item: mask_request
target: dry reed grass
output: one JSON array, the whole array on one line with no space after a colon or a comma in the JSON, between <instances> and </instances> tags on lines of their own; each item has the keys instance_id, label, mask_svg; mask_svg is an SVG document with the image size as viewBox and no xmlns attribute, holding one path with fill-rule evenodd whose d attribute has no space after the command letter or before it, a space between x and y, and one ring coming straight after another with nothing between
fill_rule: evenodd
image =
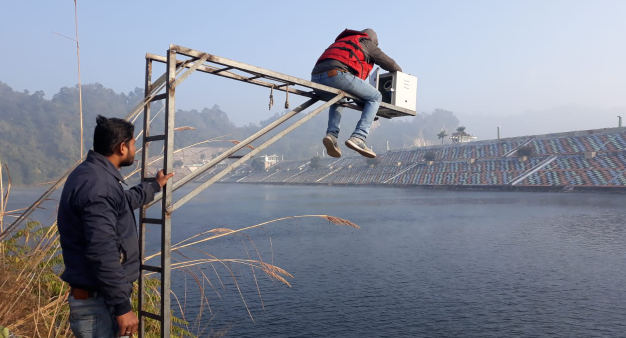
<instances>
[{"instance_id":1,"label":"dry reed grass","mask_svg":"<svg viewBox=\"0 0 626 338\"><path fill-rule=\"evenodd\" d=\"M82 105L81 101L81 158L58 180L29 207L12 210L5 210L11 187L8 169L0 163L0 326L8 327L13 333L23 337L70 337L69 310L66 299L70 288L60 278L63 265L55 216L49 227L31 219L32 211L42 209L41 204L48 201L51 194L63 185L71 171L85 159L82 148ZM238 282L233 265L238 265L250 268L261 304L264 309L261 291L256 272L260 272L272 280L291 286L287 279L294 277L283 269L273 264L265 262L252 239L242 232L280 221L309 217L321 218L337 225L359 228L356 224L341 218L325 215L302 215L285 217L238 229L216 228L193 236L176 244L171 251L176 254L171 269L182 271L192 278L200 291L199 310L192 327L185 316L185 308L187 303L186 290L182 300L173 292L176 316L172 318L174 324L171 329L174 336L201 336L222 337L228 331L228 327L213 331L199 325L205 308L212 314L207 291L210 287L221 300L220 289L225 292L226 286L215 265L223 267L231 278L251 319L254 319ZM219 258L196 247L198 244L226 236L239 236L247 258ZM153 278L146 278L145 311L159 313L160 286L159 281ZM145 105L153 99L165 86L165 73L154 82L152 90L124 119L135 122ZM159 330L158 323L146 320L146 337L157 337ZM191 259L184 254L183 249L192 250L207 258ZM215 141L226 141L238 144L238 140L223 140L221 136L194 144L188 147ZM176 75L180 74L192 60L188 60L177 66ZM200 268L207 264L215 276L210 278L206 271ZM2 167L9 178L7 186L3 186ZM132 301L136 311L137 290L134 290ZM5 217L16 218L9 226L4 221ZM176 128L177 131L195 130L189 126ZM254 249L254 259L247 246L251 245ZM270 235L269 242L273 253L273 247ZM80 52L76 35L77 53ZM135 169L127 178L139 171ZM56 207L51 211L56 215ZM157 257L160 253L146 259ZM249 149L255 148L248 144ZM143 134L143 129L137 137Z\"/></svg>"},{"instance_id":2,"label":"dry reed grass","mask_svg":"<svg viewBox=\"0 0 626 338\"><path fill-rule=\"evenodd\" d=\"M25 337L70 337L69 310L66 300L70 288L59 277L63 267L58 234L55 221L49 226L45 226L31 219L25 227L16 231L7 239L0 242L0 247L3 251L0 257L0 325L8 327L12 332ZM235 266L249 267L262 309L265 309L259 279L261 275L290 287L288 279L294 277L289 272L273 264L273 253L271 263L264 261L255 243L244 231L281 221L305 218L320 218L338 226L360 227L348 220L328 215L302 215L279 218L239 229L215 228L199 233L177 243L172 246L173 259L172 270L182 272L193 280L200 293L197 315L192 320L185 317L185 309L189 301L186 290L183 296L172 292L174 312L172 331L174 336L187 337L224 336L228 328L216 330L207 326L201 327L203 313L207 311L213 316L209 293L214 293L221 300L221 292L226 292L227 288L222 271L226 271L250 318L254 322L250 306L242 290ZM239 236L246 258L220 258L201 248L199 244L227 236ZM160 299L160 282L148 274L145 297L145 310L159 313ZM0 205L0 222L5 216L16 217L18 212L25 209L5 210L10 188L10 183L0 193L2 197ZM146 321L146 337L157 337L159 330L158 322ZM190 258L185 250L201 254L204 258ZM136 311L137 299L137 282L132 301ZM161 254L157 253L147 258L146 261Z\"/></svg>"}]
</instances>

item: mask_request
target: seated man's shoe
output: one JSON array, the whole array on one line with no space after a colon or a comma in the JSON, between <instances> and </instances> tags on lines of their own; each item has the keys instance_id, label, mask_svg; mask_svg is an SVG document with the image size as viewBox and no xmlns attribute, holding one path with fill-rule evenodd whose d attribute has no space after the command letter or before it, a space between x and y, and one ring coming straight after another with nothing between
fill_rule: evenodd
<instances>
[{"instance_id":1,"label":"seated man's shoe","mask_svg":"<svg viewBox=\"0 0 626 338\"><path fill-rule=\"evenodd\" d=\"M367 148L365 141L355 137L350 137L345 143L345 145L349 148L354 150L361 154L363 156L370 158L374 158L377 156L376 155L371 149Z\"/></svg>"},{"instance_id":2,"label":"seated man's shoe","mask_svg":"<svg viewBox=\"0 0 626 338\"><path fill-rule=\"evenodd\" d=\"M332 157L337 157L335 158L341 157L341 152L338 146L336 137L330 134L327 134L323 139L323 143L327 151L327 154Z\"/></svg>"}]
</instances>

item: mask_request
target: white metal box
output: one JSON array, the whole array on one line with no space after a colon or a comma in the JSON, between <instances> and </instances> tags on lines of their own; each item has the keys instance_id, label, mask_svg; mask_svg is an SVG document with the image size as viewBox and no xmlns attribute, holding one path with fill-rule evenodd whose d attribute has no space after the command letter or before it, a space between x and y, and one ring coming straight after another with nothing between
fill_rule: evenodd
<instances>
[{"instance_id":1,"label":"white metal box","mask_svg":"<svg viewBox=\"0 0 626 338\"><path fill-rule=\"evenodd\" d=\"M370 75L370 83L379 90L383 97L382 102L389 103L389 104L414 111L416 110L417 88L417 78L406 73L398 72L379 74L379 70L378 68Z\"/></svg>"}]
</instances>

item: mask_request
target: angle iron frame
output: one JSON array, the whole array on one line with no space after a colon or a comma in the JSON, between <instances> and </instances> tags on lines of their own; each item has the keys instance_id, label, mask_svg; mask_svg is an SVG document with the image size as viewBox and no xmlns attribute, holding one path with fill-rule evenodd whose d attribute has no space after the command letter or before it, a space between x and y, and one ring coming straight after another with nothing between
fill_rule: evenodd
<instances>
[{"instance_id":1,"label":"angle iron frame","mask_svg":"<svg viewBox=\"0 0 626 338\"><path fill-rule=\"evenodd\" d=\"M161 193L157 194L152 202L143 207L140 214L139 241L141 265L139 283L139 338L145 337L145 317L161 322L160 336L166 338L171 337L171 217L173 212L252 157L332 105L339 104L357 110L362 110L362 103L359 98L337 89L269 70L172 44L168 49L166 57L146 53L145 98L143 103L144 123L144 130L141 175L141 181L146 182L154 179L148 177L148 150L150 141L164 141L164 173L173 172L175 104L175 92L177 87L195 71L207 73L310 98L273 122L174 183L169 183L164 186ZM208 171L237 152L313 105L318 101L327 101L238 159L175 202L172 195L174 191ZM146 228L148 224L161 225L161 267L145 264ZM145 285L146 271L160 273L161 291L160 314L145 312ZM149 124L151 112L150 108L151 102L166 99L165 118L165 132L161 135L152 135ZM387 118L403 116L414 116L416 112L382 102L378 115ZM152 70L153 62L165 63L167 69L165 74L152 84ZM147 209L161 200L161 219L147 218ZM161 86L165 79L165 94L158 94L156 88ZM317 93L335 94L331 99L320 97ZM177 60L177 55L184 56L187 60ZM297 86L302 87L310 91L293 88ZM249 74L246 76L236 73L236 71ZM352 99L353 103L348 103L345 98ZM177 77L178 72L186 70Z\"/></svg>"}]
</instances>

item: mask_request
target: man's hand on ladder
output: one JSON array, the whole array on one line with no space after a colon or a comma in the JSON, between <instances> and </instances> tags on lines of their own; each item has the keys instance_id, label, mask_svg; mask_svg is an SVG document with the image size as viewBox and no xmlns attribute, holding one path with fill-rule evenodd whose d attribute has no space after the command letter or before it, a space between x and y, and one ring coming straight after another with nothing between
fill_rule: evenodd
<instances>
[{"instance_id":1,"label":"man's hand on ladder","mask_svg":"<svg viewBox=\"0 0 626 338\"><path fill-rule=\"evenodd\" d=\"M168 180L174 176L174 172L172 172L166 175L164 175L163 170L160 170L157 174L155 179L158 184L162 187L166 184Z\"/></svg>"}]
</instances>

